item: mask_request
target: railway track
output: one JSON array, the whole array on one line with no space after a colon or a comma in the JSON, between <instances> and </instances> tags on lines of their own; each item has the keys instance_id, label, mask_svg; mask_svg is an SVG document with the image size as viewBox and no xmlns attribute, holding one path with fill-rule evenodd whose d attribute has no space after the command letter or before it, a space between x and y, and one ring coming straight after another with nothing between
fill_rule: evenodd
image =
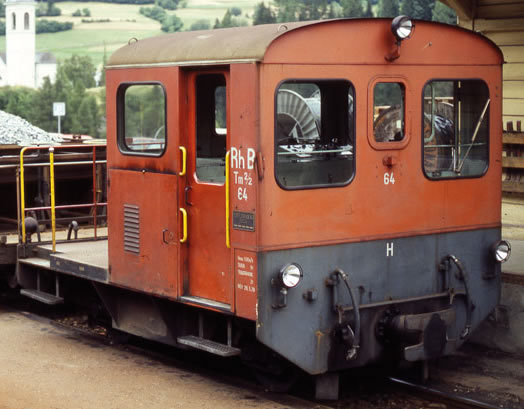
<instances>
[{"instance_id":1,"label":"railway track","mask_svg":"<svg viewBox=\"0 0 524 409\"><path fill-rule=\"evenodd\" d=\"M390 377L388 378L392 385L406 390L420 397L431 401L432 402L444 404L446 408L455 409L500 409L503 407L469 398L449 393L437 389L407 381L399 378Z\"/></svg>"}]
</instances>

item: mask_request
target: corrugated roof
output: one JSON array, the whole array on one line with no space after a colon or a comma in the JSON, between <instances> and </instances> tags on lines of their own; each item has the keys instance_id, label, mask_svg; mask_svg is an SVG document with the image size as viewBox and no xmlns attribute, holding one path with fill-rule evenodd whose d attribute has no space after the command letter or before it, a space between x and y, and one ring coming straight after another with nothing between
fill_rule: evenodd
<instances>
[{"instance_id":1,"label":"corrugated roof","mask_svg":"<svg viewBox=\"0 0 524 409\"><path fill-rule=\"evenodd\" d=\"M317 22L300 22L280 24L272 24L201 31L193 31L173 33L137 41L130 40L130 43L113 53L108 62L107 66L121 66L147 64L166 64L175 63L180 64L192 62L223 62L252 60L257 61L262 60L267 48L275 39L291 30L301 27L321 23Z\"/></svg>"}]
</instances>

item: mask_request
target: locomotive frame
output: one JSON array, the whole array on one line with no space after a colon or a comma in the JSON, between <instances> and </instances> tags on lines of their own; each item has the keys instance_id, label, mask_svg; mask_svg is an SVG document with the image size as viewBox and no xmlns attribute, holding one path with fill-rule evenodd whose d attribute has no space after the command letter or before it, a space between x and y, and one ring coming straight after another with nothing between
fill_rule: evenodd
<instances>
[{"instance_id":1,"label":"locomotive frame","mask_svg":"<svg viewBox=\"0 0 524 409\"><path fill-rule=\"evenodd\" d=\"M287 383L291 366L315 376L317 398L337 398L339 371L391 360L425 361L455 351L497 304L500 291L500 264L510 253L509 244L500 240L501 160L502 54L494 44L479 35L455 27L401 18L336 20L177 33L130 43L113 54L106 68L108 208L108 237L106 241L70 243L66 246L92 246L106 265L67 257L68 248L58 245L56 254L38 244L20 242L17 278L27 295L54 288L63 279L62 295L73 279L93 287L119 330L185 348L196 348L224 356L239 355L260 370ZM49 258L45 271L31 258ZM36 289L36 274L43 274Z\"/></svg>"}]
</instances>

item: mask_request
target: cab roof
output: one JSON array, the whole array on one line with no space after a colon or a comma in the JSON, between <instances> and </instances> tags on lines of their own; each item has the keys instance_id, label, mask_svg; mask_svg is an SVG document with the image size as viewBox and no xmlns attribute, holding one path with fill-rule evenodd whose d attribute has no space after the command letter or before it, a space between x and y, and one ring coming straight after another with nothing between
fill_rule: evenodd
<instances>
[{"instance_id":1,"label":"cab roof","mask_svg":"<svg viewBox=\"0 0 524 409\"><path fill-rule=\"evenodd\" d=\"M339 63L362 62L384 64L384 55L391 50L393 39L390 29L391 19L336 19L316 21L283 23L200 31L178 32L140 40L131 39L128 44L113 53L107 64L107 68L119 68L143 66L186 65L213 65L267 61L275 60L275 55L279 55L279 61ZM403 61L410 63L424 59L429 63L437 64L452 63L462 63L471 65L489 63L502 64L503 58L500 49L490 40L479 34L456 26L417 20L413 39L409 40L410 46L403 50ZM282 47L270 47L279 37L286 37L282 40ZM315 30L316 36L299 36L298 32L310 33Z\"/></svg>"},{"instance_id":2,"label":"cab roof","mask_svg":"<svg viewBox=\"0 0 524 409\"><path fill-rule=\"evenodd\" d=\"M142 40L131 39L127 45L119 49L110 57L107 66L146 65L162 65L175 63L179 65L186 64L261 61L268 47L275 39L291 30L301 27L320 23L321 22L296 22L281 24L271 24L200 31L190 31L167 34Z\"/></svg>"}]
</instances>

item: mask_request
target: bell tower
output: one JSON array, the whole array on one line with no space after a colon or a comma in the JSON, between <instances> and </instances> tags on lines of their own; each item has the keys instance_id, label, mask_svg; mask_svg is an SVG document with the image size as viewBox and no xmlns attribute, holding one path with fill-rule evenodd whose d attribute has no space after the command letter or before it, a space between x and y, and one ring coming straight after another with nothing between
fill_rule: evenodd
<instances>
[{"instance_id":1,"label":"bell tower","mask_svg":"<svg viewBox=\"0 0 524 409\"><path fill-rule=\"evenodd\" d=\"M20 85L35 88L35 1L31 0L5 0L6 45L7 85Z\"/></svg>"}]
</instances>

